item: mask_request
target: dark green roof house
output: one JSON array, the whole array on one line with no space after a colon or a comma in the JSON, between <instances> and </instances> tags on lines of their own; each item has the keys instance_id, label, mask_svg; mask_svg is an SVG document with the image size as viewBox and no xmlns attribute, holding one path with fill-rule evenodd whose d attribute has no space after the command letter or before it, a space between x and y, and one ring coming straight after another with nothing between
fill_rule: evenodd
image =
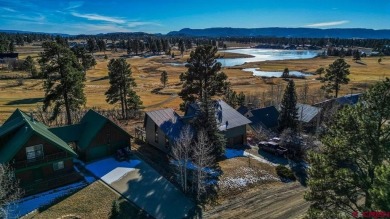
<instances>
[{"instance_id":1,"label":"dark green roof house","mask_svg":"<svg viewBox=\"0 0 390 219\"><path fill-rule=\"evenodd\" d=\"M48 127L37 121L32 117L17 109L6 121L0 128L0 163L8 163L12 165L15 170L15 175L20 181L21 187L25 189L26 194L30 194L64 185L79 180L80 176L73 170L73 158L77 156L76 152L64 141L50 131Z\"/></svg>"},{"instance_id":2,"label":"dark green roof house","mask_svg":"<svg viewBox=\"0 0 390 219\"><path fill-rule=\"evenodd\" d=\"M69 144L75 145L76 151L80 158L88 162L94 160L99 159L114 154L119 148L130 148L130 140L131 136L124 130L109 119L96 112L93 110L89 110L84 116L78 124L67 126L51 128L50 131Z\"/></svg>"}]
</instances>

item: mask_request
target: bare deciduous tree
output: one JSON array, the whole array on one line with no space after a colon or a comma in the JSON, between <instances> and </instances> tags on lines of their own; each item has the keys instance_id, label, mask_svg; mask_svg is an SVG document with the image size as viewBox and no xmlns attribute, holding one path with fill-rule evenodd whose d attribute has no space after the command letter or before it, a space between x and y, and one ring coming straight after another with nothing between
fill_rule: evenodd
<instances>
[{"instance_id":1,"label":"bare deciduous tree","mask_svg":"<svg viewBox=\"0 0 390 219\"><path fill-rule=\"evenodd\" d=\"M202 197L206 191L210 174L207 170L208 169L210 170L212 166L215 162L215 158L212 154L212 147L211 147L205 130L200 130L197 136L197 140L194 145L193 150L193 159L196 169L194 173L193 184L193 189L197 200L200 201Z\"/></svg>"},{"instance_id":2,"label":"bare deciduous tree","mask_svg":"<svg viewBox=\"0 0 390 219\"><path fill-rule=\"evenodd\" d=\"M12 209L12 204L22 196L22 191L19 187L19 182L15 178L14 172L11 166L7 164L0 164L0 218L8 218L8 214Z\"/></svg>"},{"instance_id":3,"label":"bare deciduous tree","mask_svg":"<svg viewBox=\"0 0 390 219\"><path fill-rule=\"evenodd\" d=\"M175 166L176 166L178 174L178 181L181 186L184 193L188 193L188 187L187 182L188 176L187 165L190 163L191 146L193 135L191 130L189 126L185 126L182 130L178 139L175 139L175 143L173 147L172 148L172 153L173 157L176 161L177 162Z\"/></svg>"}]
</instances>

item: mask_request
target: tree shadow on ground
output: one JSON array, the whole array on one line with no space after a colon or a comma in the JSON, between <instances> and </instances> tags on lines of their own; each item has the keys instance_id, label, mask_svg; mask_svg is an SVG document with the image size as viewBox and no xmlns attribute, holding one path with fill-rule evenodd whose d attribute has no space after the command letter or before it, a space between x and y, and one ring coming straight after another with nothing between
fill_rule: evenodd
<instances>
[{"instance_id":1,"label":"tree shadow on ground","mask_svg":"<svg viewBox=\"0 0 390 219\"><path fill-rule=\"evenodd\" d=\"M45 99L41 98L24 98L26 99L22 99L10 101L4 105L16 105L31 104L35 104L39 102L41 102Z\"/></svg>"},{"instance_id":2,"label":"tree shadow on ground","mask_svg":"<svg viewBox=\"0 0 390 219\"><path fill-rule=\"evenodd\" d=\"M289 166L293 172L297 179L299 181L301 185L305 187L307 186L307 182L308 178L307 169L308 167L306 163L302 161L291 161L289 164Z\"/></svg>"}]
</instances>

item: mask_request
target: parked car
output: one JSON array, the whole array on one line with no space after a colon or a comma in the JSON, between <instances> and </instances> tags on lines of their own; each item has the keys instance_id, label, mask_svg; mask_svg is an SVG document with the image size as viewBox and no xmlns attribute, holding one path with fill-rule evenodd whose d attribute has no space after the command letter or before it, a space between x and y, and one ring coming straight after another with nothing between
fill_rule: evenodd
<instances>
[{"instance_id":1,"label":"parked car","mask_svg":"<svg viewBox=\"0 0 390 219\"><path fill-rule=\"evenodd\" d=\"M280 146L279 143L275 142L267 142L263 141L258 143L259 148L260 148L265 151L273 154L282 156L286 154L288 150L285 148Z\"/></svg>"}]
</instances>

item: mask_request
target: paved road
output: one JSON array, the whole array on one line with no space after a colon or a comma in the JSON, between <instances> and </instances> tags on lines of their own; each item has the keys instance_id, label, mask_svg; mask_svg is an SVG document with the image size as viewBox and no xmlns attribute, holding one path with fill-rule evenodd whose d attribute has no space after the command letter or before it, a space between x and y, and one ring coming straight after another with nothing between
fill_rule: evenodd
<instances>
[{"instance_id":1,"label":"paved road","mask_svg":"<svg viewBox=\"0 0 390 219\"><path fill-rule=\"evenodd\" d=\"M190 211L194 209L194 203L190 200L172 184L146 163L134 155L131 159L137 159L141 161L135 168L135 169L118 180L110 184L113 188L150 214L152 216L156 218L167 218L172 219L185 217Z\"/></svg>"}]
</instances>

